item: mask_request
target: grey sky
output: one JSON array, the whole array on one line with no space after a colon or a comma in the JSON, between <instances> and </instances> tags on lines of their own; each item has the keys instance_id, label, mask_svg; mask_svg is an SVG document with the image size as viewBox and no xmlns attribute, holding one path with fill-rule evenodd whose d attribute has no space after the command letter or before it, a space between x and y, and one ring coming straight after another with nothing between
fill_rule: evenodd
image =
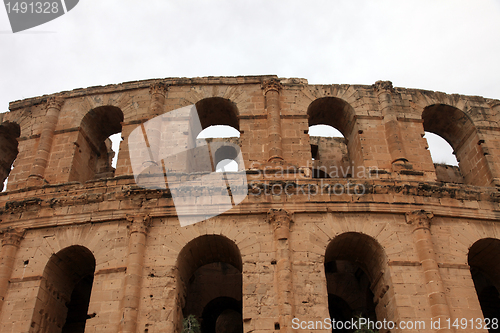
<instances>
[{"instance_id":1,"label":"grey sky","mask_svg":"<svg viewBox=\"0 0 500 333\"><path fill-rule=\"evenodd\" d=\"M0 9L0 112L6 112L10 101L77 88L152 78L273 74L283 77L304 77L312 84L372 84L378 80L391 80L396 87L418 88L500 99L500 0L481 1L434 0L402 1L340 1L246 0L178 1L156 0L141 1L121 0L81 0L75 8L60 18L21 33L12 34L5 9Z\"/></svg>"}]
</instances>

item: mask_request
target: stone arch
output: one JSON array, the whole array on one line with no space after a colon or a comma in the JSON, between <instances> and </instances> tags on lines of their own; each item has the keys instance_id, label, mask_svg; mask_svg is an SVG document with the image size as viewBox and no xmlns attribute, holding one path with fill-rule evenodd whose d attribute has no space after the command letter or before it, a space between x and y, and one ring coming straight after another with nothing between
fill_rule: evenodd
<instances>
[{"instance_id":1,"label":"stone arch","mask_svg":"<svg viewBox=\"0 0 500 333\"><path fill-rule=\"evenodd\" d=\"M96 263L94 256L88 248L78 245L74 245L65 248L56 253L51 256L44 269L32 318L32 326L36 332L50 332L59 333L74 332L76 333L85 331L85 323L88 318L87 314L95 271Z\"/></svg>"},{"instance_id":2,"label":"stone arch","mask_svg":"<svg viewBox=\"0 0 500 333\"><path fill-rule=\"evenodd\" d=\"M224 164L224 163L229 161L230 160L238 165L238 166L238 170L240 166L238 164L237 159L239 153L235 147L231 145L223 145L216 150L214 156L214 165L216 170L219 163Z\"/></svg>"},{"instance_id":3,"label":"stone arch","mask_svg":"<svg viewBox=\"0 0 500 333\"><path fill-rule=\"evenodd\" d=\"M203 312L212 312L206 307L209 303L221 297L231 298L242 304L242 258L239 248L232 240L220 235L202 235L192 240L183 247L177 258L177 283L179 292L177 302L179 309L177 317L179 327L181 327L181 318L193 314L200 320L202 325L206 326L208 324L203 322ZM211 327L217 323L217 318L211 322L210 328L205 327L206 332L215 332L215 327ZM233 304L229 301L227 309L235 310ZM221 307L216 310L222 314L226 308ZM210 282L211 288L204 288L205 284Z\"/></svg>"},{"instance_id":4,"label":"stone arch","mask_svg":"<svg viewBox=\"0 0 500 333\"><path fill-rule=\"evenodd\" d=\"M339 130L347 139L349 130L352 128L352 122L354 118L354 110L352 106L342 99L335 97L323 97L315 100L308 107L307 111L309 126L320 125L322 124L331 126Z\"/></svg>"},{"instance_id":5,"label":"stone arch","mask_svg":"<svg viewBox=\"0 0 500 333\"><path fill-rule=\"evenodd\" d=\"M307 109L308 123L309 127L317 125L326 125L331 126L341 132L344 138L322 138L322 140L311 140L312 146L311 154L316 156L313 162L313 168L322 169L326 174L330 174L333 169L340 170L347 170L351 163L357 161L357 154L355 154L358 148L357 140L352 134L352 130L354 126L354 108L344 100L336 97L322 97L316 99L310 103ZM348 174L348 172L342 172L341 174Z\"/></svg>"},{"instance_id":6,"label":"stone arch","mask_svg":"<svg viewBox=\"0 0 500 333\"><path fill-rule=\"evenodd\" d=\"M223 297L218 297L212 300L204 307L202 315L202 326L201 328L204 333L220 333L224 332L231 333L236 333L242 330L242 303L231 297L221 296Z\"/></svg>"},{"instance_id":7,"label":"stone arch","mask_svg":"<svg viewBox=\"0 0 500 333\"><path fill-rule=\"evenodd\" d=\"M86 116L89 110L96 109L100 107L111 106L118 108L124 113L124 122L129 122L137 119L138 115L140 112L140 105L134 100L134 96L125 91L122 92L117 92L109 94L89 95L83 97L79 103L79 107L76 111L78 115L73 117L77 122L76 126Z\"/></svg>"},{"instance_id":8,"label":"stone arch","mask_svg":"<svg viewBox=\"0 0 500 333\"><path fill-rule=\"evenodd\" d=\"M196 139L196 146L200 147L200 151L196 156L196 163L188 163L188 165L206 166L199 170L195 169L189 171L207 171L208 168L215 172L219 162L225 159L236 161L240 151L239 140L231 137L219 137L215 135L202 138L198 138L200 134L206 134L208 130L214 132L223 132L228 127L240 133L239 112L235 103L228 99L220 97L209 97L198 101L195 105L200 123L196 126L190 127L192 137ZM208 152L203 146L208 145ZM201 124L201 128L197 127Z\"/></svg>"},{"instance_id":9,"label":"stone arch","mask_svg":"<svg viewBox=\"0 0 500 333\"><path fill-rule=\"evenodd\" d=\"M2 189L4 188L5 181L9 175L14 162L19 152L18 149L18 142L17 140L20 136L20 126L16 123L8 121L1 123L0 125L0 178Z\"/></svg>"},{"instance_id":10,"label":"stone arch","mask_svg":"<svg viewBox=\"0 0 500 333\"><path fill-rule=\"evenodd\" d=\"M235 103L228 99L220 97L212 97L208 98L205 98L199 101L195 104L201 125L202 130L214 125L223 125L230 126L239 131L240 130L239 121L239 112Z\"/></svg>"},{"instance_id":11,"label":"stone arch","mask_svg":"<svg viewBox=\"0 0 500 333\"><path fill-rule=\"evenodd\" d=\"M374 320L378 318L385 318L386 313L383 305L374 302L374 294L378 295L385 294L383 290L387 291L387 287L378 282L382 279L384 265L387 261L387 257L383 248L375 239L365 234L354 232L345 232L332 239L326 249L324 262L329 306L330 316L339 320L345 320L348 315L352 317L358 315ZM347 303L349 311L335 312L343 307Z\"/></svg>"},{"instance_id":12,"label":"stone arch","mask_svg":"<svg viewBox=\"0 0 500 333\"><path fill-rule=\"evenodd\" d=\"M500 255L500 240L495 238L482 238L474 243L470 248L467 257L474 285L483 314L484 318L500 318L500 263L498 259ZM499 330L490 330L490 332L496 332Z\"/></svg>"},{"instance_id":13,"label":"stone arch","mask_svg":"<svg viewBox=\"0 0 500 333\"><path fill-rule=\"evenodd\" d=\"M252 103L246 90L240 86L222 85L209 85L207 86L194 86L185 94L185 98L180 101L180 105L185 106L192 104L195 104L201 100L213 98L220 98L228 100L234 103L240 108L244 109L247 105ZM182 86L178 88L174 85L169 87L169 91L175 91L177 88L182 90Z\"/></svg>"},{"instance_id":14,"label":"stone arch","mask_svg":"<svg viewBox=\"0 0 500 333\"><path fill-rule=\"evenodd\" d=\"M117 243L127 237L127 228L114 221L112 222L102 222L95 224L90 223L53 228L35 229L36 232L26 231L24 238L27 242L31 242L36 241L38 245L24 255L17 258L13 271L12 276L18 277L25 276L42 276L44 269L54 254L72 246L84 247L90 250L94 257L96 262L96 271L108 269L119 269L124 261L126 261L126 255L125 251L116 251L117 247ZM27 267L22 262L29 258L29 263ZM126 247L126 244L120 244L120 247ZM112 234L108 230L113 230ZM106 275L96 275L102 277Z\"/></svg>"},{"instance_id":15,"label":"stone arch","mask_svg":"<svg viewBox=\"0 0 500 333\"><path fill-rule=\"evenodd\" d=\"M422 115L424 131L431 132L440 136L446 140L452 147L459 163L460 171L464 178L465 183L473 185L484 186L490 185L493 180L493 177L485 157L487 153L483 151L481 144L485 142L481 137L470 117L464 112L456 107L445 104L432 104L424 108Z\"/></svg>"},{"instance_id":16,"label":"stone arch","mask_svg":"<svg viewBox=\"0 0 500 333\"><path fill-rule=\"evenodd\" d=\"M114 153L111 148L111 142L108 138L112 135L121 132L122 128L121 124L124 118L123 113L119 107L107 105L108 106L100 106L89 111L83 118L80 124L80 131L78 135L74 157L70 172L70 181L77 181L84 182L88 180L110 177L114 177L114 169L111 164Z\"/></svg>"}]
</instances>

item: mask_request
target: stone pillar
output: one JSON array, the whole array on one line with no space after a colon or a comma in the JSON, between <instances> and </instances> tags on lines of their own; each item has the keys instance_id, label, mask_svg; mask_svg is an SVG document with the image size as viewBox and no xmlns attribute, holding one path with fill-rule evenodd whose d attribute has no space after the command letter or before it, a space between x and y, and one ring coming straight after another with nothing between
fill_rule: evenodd
<instances>
[{"instance_id":1,"label":"stone pillar","mask_svg":"<svg viewBox=\"0 0 500 333\"><path fill-rule=\"evenodd\" d=\"M165 113L165 103L168 90L168 85L161 82L151 84L149 91L151 98L148 113L149 119L153 119L155 117ZM149 123L146 132L150 153L150 160L143 162L148 166L153 165L158 167L158 156L161 142L162 122L159 118L157 121L153 121Z\"/></svg>"},{"instance_id":2,"label":"stone pillar","mask_svg":"<svg viewBox=\"0 0 500 333\"><path fill-rule=\"evenodd\" d=\"M450 311L444 289L442 278L440 273L432 240L430 230L431 220L434 214L421 210L406 213L406 222L413 226L413 231L414 239L419 259L423 269L426 288L432 319L434 321L440 320L441 328L436 332L454 332L445 326L446 320L450 318Z\"/></svg>"},{"instance_id":3,"label":"stone pillar","mask_svg":"<svg viewBox=\"0 0 500 333\"><path fill-rule=\"evenodd\" d=\"M271 79L263 82L262 87L265 97L265 107L267 112L268 130L268 161L283 161L282 137L281 126L281 116L279 98L281 88L282 90L282 85L278 79Z\"/></svg>"},{"instance_id":4,"label":"stone pillar","mask_svg":"<svg viewBox=\"0 0 500 333\"><path fill-rule=\"evenodd\" d=\"M402 140L402 136L396 114L392 111L392 97L391 93L394 91L391 81L377 81L373 86L377 94L379 100L381 112L384 117L385 128L387 141L392 160L391 163L398 161L402 161L403 162L408 161Z\"/></svg>"},{"instance_id":5,"label":"stone pillar","mask_svg":"<svg viewBox=\"0 0 500 333\"><path fill-rule=\"evenodd\" d=\"M127 266L124 287L124 292L122 302L122 315L119 332L122 333L136 333L137 327L137 322L140 300L140 293L141 289L146 241L150 220L149 216L143 214L139 214L129 218L130 224L130 234L128 252Z\"/></svg>"},{"instance_id":6,"label":"stone pillar","mask_svg":"<svg viewBox=\"0 0 500 333\"><path fill-rule=\"evenodd\" d=\"M159 154L161 146L161 137L163 121L161 115L165 113L165 103L168 89L168 85L161 82L158 82L151 85L149 91L151 98L146 121L148 121L146 127L143 122L141 125L145 141L148 148L148 156L144 156L142 161L143 171L141 175L140 185L148 187L165 186L165 183L163 167L159 157Z\"/></svg>"},{"instance_id":7,"label":"stone pillar","mask_svg":"<svg viewBox=\"0 0 500 333\"><path fill-rule=\"evenodd\" d=\"M492 180L491 185L498 187L500 187L500 167L499 163L496 163L498 154L497 155L498 149L490 149L489 144L489 140L484 139L478 143L481 147L482 151L487 163L488 168L492 176ZM493 117L499 120L500 110L500 101L496 100L491 100L487 102L491 109L492 114L497 116ZM478 130L478 137L480 134L480 130Z\"/></svg>"},{"instance_id":8,"label":"stone pillar","mask_svg":"<svg viewBox=\"0 0 500 333\"><path fill-rule=\"evenodd\" d=\"M43 120L43 124L39 140L39 143L35 155L34 161L30 171L28 182L28 186L41 185L46 182L44 178L45 170L47 166L53 141L54 133L58 120L60 111L64 102L64 99L60 97L48 97L46 104L46 115Z\"/></svg>"},{"instance_id":9,"label":"stone pillar","mask_svg":"<svg viewBox=\"0 0 500 333\"><path fill-rule=\"evenodd\" d=\"M292 256L289 241L290 229L290 225L292 221L291 214L282 209L271 209L268 213L268 221L271 225L273 229L274 239L274 245L276 256L275 278L277 289L277 296L279 315L280 332L293 332L291 327L295 312L293 292Z\"/></svg>"},{"instance_id":10,"label":"stone pillar","mask_svg":"<svg viewBox=\"0 0 500 333\"><path fill-rule=\"evenodd\" d=\"M149 115L154 116L160 115L165 113L165 103L169 85L165 83L161 82L156 82L151 85L149 91L151 98L149 109Z\"/></svg>"},{"instance_id":11,"label":"stone pillar","mask_svg":"<svg viewBox=\"0 0 500 333\"><path fill-rule=\"evenodd\" d=\"M24 233L24 229L8 229L4 231L3 230L2 235L0 257L0 314L9 285L9 280L11 276L13 269L15 257L20 245L21 240L23 239Z\"/></svg>"}]
</instances>

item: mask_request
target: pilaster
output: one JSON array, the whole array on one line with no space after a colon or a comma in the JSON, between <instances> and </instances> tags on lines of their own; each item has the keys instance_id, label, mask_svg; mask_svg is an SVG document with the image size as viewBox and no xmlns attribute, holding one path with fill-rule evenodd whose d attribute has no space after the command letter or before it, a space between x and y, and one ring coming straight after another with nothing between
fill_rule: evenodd
<instances>
[{"instance_id":1,"label":"pilaster","mask_svg":"<svg viewBox=\"0 0 500 333\"><path fill-rule=\"evenodd\" d=\"M142 279L147 235L150 224L150 217L145 214L139 214L128 217L130 234L128 250L128 256L122 303L122 318L119 331L121 333L136 333L137 327L137 322L140 300L140 294L142 283Z\"/></svg>"},{"instance_id":2,"label":"pilaster","mask_svg":"<svg viewBox=\"0 0 500 333\"><path fill-rule=\"evenodd\" d=\"M292 332L291 324L295 314L293 286L293 279L291 251L289 242L290 228L292 221L292 215L284 209L270 209L268 213L268 221L272 226L274 237L274 245L276 256L276 263L275 278L277 289L277 293L279 316L280 332Z\"/></svg>"},{"instance_id":3,"label":"pilaster","mask_svg":"<svg viewBox=\"0 0 500 333\"><path fill-rule=\"evenodd\" d=\"M1 312L4 301L8 288L9 284L9 280L12 274L14 263L15 258L18 248L19 250L20 243L24 236L25 230L23 229L11 229L9 228L0 232L2 236L1 242L0 259L0 312Z\"/></svg>"},{"instance_id":4,"label":"pilaster","mask_svg":"<svg viewBox=\"0 0 500 333\"><path fill-rule=\"evenodd\" d=\"M431 314L433 321L440 320L441 323L445 323L447 319L450 319L450 310L443 285L443 281L440 273L432 240L430 230L433 213L422 210L418 210L406 213L406 218L407 224L411 225L413 229L412 233L415 243L419 260L422 266L424 278ZM446 328L435 330L438 332L453 332L453 330Z\"/></svg>"},{"instance_id":5,"label":"pilaster","mask_svg":"<svg viewBox=\"0 0 500 333\"><path fill-rule=\"evenodd\" d=\"M64 103L64 98L57 96L47 98L45 105L46 113L43 124L42 130L40 135L38 147L37 147L33 164L31 168L28 180L28 186L42 185L47 182L44 177L45 175L45 170L47 166L53 141L54 133L58 120L61 109Z\"/></svg>"},{"instance_id":6,"label":"pilaster","mask_svg":"<svg viewBox=\"0 0 500 333\"><path fill-rule=\"evenodd\" d=\"M394 113L393 106L393 101L392 94L394 91L391 81L377 81L373 86L377 94L380 105L380 109L384 118L386 137L393 166L396 162L405 163L408 161L402 140L401 130L397 119L397 115Z\"/></svg>"},{"instance_id":7,"label":"pilaster","mask_svg":"<svg viewBox=\"0 0 500 333\"><path fill-rule=\"evenodd\" d=\"M283 161L282 135L281 126L281 116L279 98L280 100L280 92L282 89L282 83L277 79L273 79L265 80L262 84L262 88L265 96L265 108L267 113L268 131L268 161Z\"/></svg>"}]
</instances>

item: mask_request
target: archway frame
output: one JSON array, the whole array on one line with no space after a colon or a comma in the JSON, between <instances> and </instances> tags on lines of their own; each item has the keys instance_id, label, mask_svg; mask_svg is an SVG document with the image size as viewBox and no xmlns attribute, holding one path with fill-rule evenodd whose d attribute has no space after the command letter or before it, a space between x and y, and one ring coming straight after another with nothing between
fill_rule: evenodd
<instances>
[{"instance_id":1,"label":"archway frame","mask_svg":"<svg viewBox=\"0 0 500 333\"><path fill-rule=\"evenodd\" d=\"M29 331L35 307L36 296L43 283L42 277L51 257L56 253L73 246L86 248L94 256L96 263L94 278L94 285L97 290L101 289L103 284L111 283L109 291L119 294L121 293L121 284L114 283L118 279L124 279L125 271L120 264L126 260L124 251L120 251L120 247L127 246L120 240L128 238L126 225L115 222L102 222L104 223L75 225L54 228L30 229L26 231L16 256L8 290L0 317L0 323L11 322L24 331ZM97 297L92 293L90 299L88 313L95 313L99 316L106 316L110 319L106 324L118 325L120 320L119 300L111 301ZM26 290L30 290L31 298L22 299L27 305L21 310L14 308L19 294ZM93 318L87 321L87 326L100 330L103 323ZM8 319L15 315L16 320Z\"/></svg>"},{"instance_id":2,"label":"archway frame","mask_svg":"<svg viewBox=\"0 0 500 333\"><path fill-rule=\"evenodd\" d=\"M178 309L177 318L177 327L183 327L181 322L183 315L183 310L186 305L187 290L189 281L197 269L205 265L218 262L226 263L231 265L243 275L243 263L241 253L235 242L222 235L211 235L207 234L198 236L190 241L182 248L177 257L176 263L177 275L177 296L176 305ZM243 290L241 290L241 301L243 301Z\"/></svg>"},{"instance_id":3,"label":"archway frame","mask_svg":"<svg viewBox=\"0 0 500 333\"><path fill-rule=\"evenodd\" d=\"M424 131L433 133L445 139L451 146L454 150L462 174L464 178L465 183L473 185L486 186L491 185L494 177L485 156L488 152L482 146L485 140L474 124L471 117L465 112L454 106L438 103L426 106L422 111L423 127Z\"/></svg>"}]
</instances>

